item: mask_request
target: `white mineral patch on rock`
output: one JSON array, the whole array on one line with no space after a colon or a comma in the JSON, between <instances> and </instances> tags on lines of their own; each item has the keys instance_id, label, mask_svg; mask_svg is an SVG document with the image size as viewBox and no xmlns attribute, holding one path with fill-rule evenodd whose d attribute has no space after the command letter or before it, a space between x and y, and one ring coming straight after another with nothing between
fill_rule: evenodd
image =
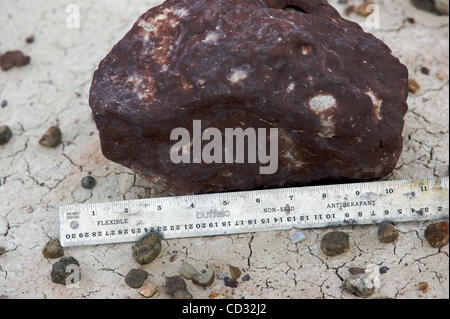
<instances>
[{"instance_id":1,"label":"white mineral patch on rock","mask_svg":"<svg viewBox=\"0 0 450 319\"><path fill-rule=\"evenodd\" d=\"M377 97L375 93L371 90L370 89L364 93L369 96L371 99L373 104L374 110L374 117L376 121L380 121L382 119L381 112L381 107L383 103L383 100Z\"/></svg>"},{"instance_id":2,"label":"white mineral patch on rock","mask_svg":"<svg viewBox=\"0 0 450 319\"><path fill-rule=\"evenodd\" d=\"M316 113L321 113L326 111L330 109L331 108L336 107L336 99L330 94L320 94L310 99L309 104L309 106L312 111Z\"/></svg>"},{"instance_id":3,"label":"white mineral patch on rock","mask_svg":"<svg viewBox=\"0 0 450 319\"><path fill-rule=\"evenodd\" d=\"M235 84L236 84L244 80L248 77L248 72L242 69L232 69L231 72L227 78L229 81Z\"/></svg>"}]
</instances>

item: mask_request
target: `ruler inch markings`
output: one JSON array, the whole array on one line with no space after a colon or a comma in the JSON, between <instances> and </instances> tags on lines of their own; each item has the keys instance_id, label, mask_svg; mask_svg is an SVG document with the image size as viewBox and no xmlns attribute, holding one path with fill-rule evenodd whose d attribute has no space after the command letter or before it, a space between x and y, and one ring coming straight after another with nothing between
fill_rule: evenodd
<instances>
[{"instance_id":1,"label":"ruler inch markings","mask_svg":"<svg viewBox=\"0 0 450 319\"><path fill-rule=\"evenodd\" d=\"M159 232L166 239L282 230L375 224L385 221L400 222L433 220L449 218L449 177L438 178L394 181L385 181L261 190L212 194L179 196L62 206L59 210L60 242L65 247L130 242L135 241L149 231Z\"/></svg>"}]
</instances>

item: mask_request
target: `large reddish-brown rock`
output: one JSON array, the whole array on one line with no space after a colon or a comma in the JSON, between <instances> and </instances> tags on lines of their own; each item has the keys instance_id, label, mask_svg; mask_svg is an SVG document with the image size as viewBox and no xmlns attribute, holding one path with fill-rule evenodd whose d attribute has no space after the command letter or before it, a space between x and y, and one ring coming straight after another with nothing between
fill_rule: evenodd
<instances>
[{"instance_id":1,"label":"large reddish-brown rock","mask_svg":"<svg viewBox=\"0 0 450 319\"><path fill-rule=\"evenodd\" d=\"M90 102L100 134L103 153L107 158L131 168L148 179L174 193L181 194L302 185L327 181L380 179L393 171L402 150L403 118L406 112L408 72L385 44L353 23L344 19L324 0L170 0L144 13L125 36L101 62L92 82ZM279 128L279 161L277 174L259 175L260 164L173 164L170 158L170 149L176 142L169 139L172 129L179 127L191 129L193 120L202 120L202 128L215 127L223 132L224 128Z\"/></svg>"}]
</instances>

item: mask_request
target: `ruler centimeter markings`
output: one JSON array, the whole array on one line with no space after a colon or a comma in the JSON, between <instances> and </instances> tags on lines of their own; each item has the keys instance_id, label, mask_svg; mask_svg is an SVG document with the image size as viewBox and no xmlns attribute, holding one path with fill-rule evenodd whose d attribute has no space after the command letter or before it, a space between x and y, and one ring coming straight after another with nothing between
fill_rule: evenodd
<instances>
[{"instance_id":1,"label":"ruler centimeter markings","mask_svg":"<svg viewBox=\"0 0 450 319\"><path fill-rule=\"evenodd\" d=\"M59 210L60 240L63 247L132 242L149 232L157 232L167 239L281 230L316 228L339 226L377 224L385 221L396 222L435 220L449 218L449 177L418 180L390 181L277 189L157 198L116 202L73 205L62 206Z\"/></svg>"}]
</instances>

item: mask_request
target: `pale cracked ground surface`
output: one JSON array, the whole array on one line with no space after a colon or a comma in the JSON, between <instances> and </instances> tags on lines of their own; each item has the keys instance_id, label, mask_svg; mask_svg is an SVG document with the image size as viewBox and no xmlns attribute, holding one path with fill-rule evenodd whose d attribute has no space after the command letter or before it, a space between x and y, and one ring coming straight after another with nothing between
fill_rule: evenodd
<instances>
[{"instance_id":1,"label":"pale cracked ground surface","mask_svg":"<svg viewBox=\"0 0 450 319\"><path fill-rule=\"evenodd\" d=\"M153 186L128 170L105 159L101 154L98 135L88 104L88 92L92 75L99 61L126 32L139 15L160 1L89 0L77 1L81 10L81 30L67 29L65 7L68 1L46 0L0 0L0 52L10 49L21 49L32 57L31 66L0 73L0 100L8 100L8 106L0 109L0 124L10 126L15 134L9 144L0 147L0 221L9 225L4 235L0 229L0 246L7 247L7 252L0 256L0 295L16 298L140 298L136 291L125 285L124 276L132 268L137 267L131 256L131 244L65 249L65 255L75 257L81 264L82 278L79 288L69 289L51 282L50 273L53 262L42 257L41 250L50 237L58 236L57 207L62 204L129 199L159 195ZM163 251L154 262L143 267L157 284L162 285L164 275L174 275L184 259L199 268L212 267L223 271L228 263L242 268L252 279L233 290L224 286L223 281L216 280L212 287L204 290L187 283L195 298L206 298L212 291L221 292L232 298L286 298L355 298L341 290L342 279L348 276L348 267L363 267L369 263L388 266L390 270L381 277L381 287L373 298L449 298L449 264L448 245L440 250L431 248L422 235L427 223L398 224L401 234L396 244L380 244L376 236L377 226L346 228L351 237L351 250L346 254L332 258L326 257L319 248L320 240L327 230L306 231L307 241L295 245L290 242L287 231L205 238L163 241ZM376 1L381 5L381 29L371 31L388 44L422 86L417 95L410 97L404 137L404 153L391 179L400 179L448 175L449 151L449 88L448 84L449 38L448 17L439 17L415 9L405 0ZM64 144L55 149L45 149L38 144L38 139L48 127L59 123L63 133ZM89 172L95 176L98 184L92 192L80 188L80 179ZM429 282L429 292L425 295L418 290L417 282ZM35 44L26 45L24 39L31 34L35 34ZM432 71L428 77L420 73L421 66L426 66ZM164 289L160 289L155 298L168 298ZM406 17L415 17L416 24L405 23ZM363 23L363 17L351 15L350 19ZM333 4L342 12L343 7L334 0ZM176 254L176 261L169 261Z\"/></svg>"}]
</instances>

